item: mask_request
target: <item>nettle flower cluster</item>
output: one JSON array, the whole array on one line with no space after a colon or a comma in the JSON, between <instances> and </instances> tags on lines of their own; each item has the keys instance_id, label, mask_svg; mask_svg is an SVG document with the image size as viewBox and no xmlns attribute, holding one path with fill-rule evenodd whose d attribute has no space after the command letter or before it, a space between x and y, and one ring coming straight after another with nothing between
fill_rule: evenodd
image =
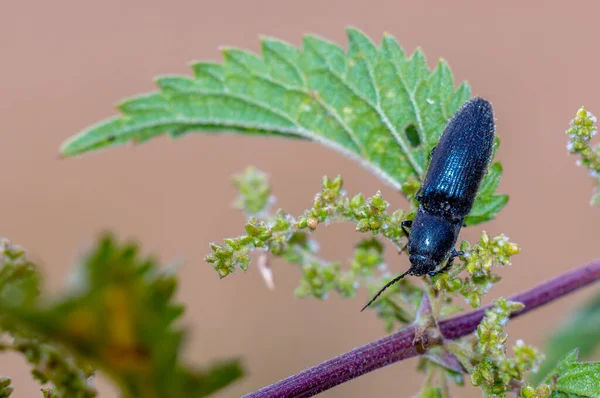
<instances>
[{"instance_id":1,"label":"nettle flower cluster","mask_svg":"<svg viewBox=\"0 0 600 398\"><path fill-rule=\"evenodd\" d=\"M508 336L502 327L507 324L510 314L522 310L524 306L520 303L508 301L502 298L494 302L493 308L486 311L486 316L479 325L476 332L477 337L474 343L475 365L470 371L472 384L481 387L488 396L500 396L511 391L518 393L525 397L547 398L550 394L550 389L548 385L542 384L536 388L522 383L525 373L530 370L536 370L544 358L536 348L525 344L522 340L518 340L512 349L515 356L507 357L505 346Z\"/></svg>"},{"instance_id":2,"label":"nettle flower cluster","mask_svg":"<svg viewBox=\"0 0 600 398\"><path fill-rule=\"evenodd\" d=\"M389 204L379 192L369 198L359 194L351 197L344 191L342 178L323 178L321 191L315 196L312 206L296 218L282 210L270 212L270 205L274 200L265 173L249 167L244 173L234 177L234 183L240 193L235 205L248 214L244 235L224 240L222 244L210 244L213 252L205 258L223 278L239 268L246 271L253 256L251 252L258 250L259 266L270 283L271 269L264 273L265 256L280 257L300 267L303 274L296 292L297 296L324 299L334 291L342 297L354 297L360 287L365 287L371 295L393 278L385 263L383 242L387 241L396 249L404 248L407 238L402 231L401 223L414 217L417 204L413 198L419 187L418 180L413 179L405 185L404 192L409 199L412 209L389 212ZM404 279L387 290L372 307L388 331L413 323L420 315L422 301L425 297L431 307L429 325L435 325L437 320L463 310L454 300L460 295L472 308L480 307L482 298L501 277L493 272L496 266L510 266L511 257L519 252L519 247L504 235L490 237L484 230L478 243L461 242L460 249L465 252L449 271L430 277ZM510 357L506 354L504 326L510 313L519 309L520 304L500 299L482 322L473 339L462 342L449 342L441 348L445 355L455 356L462 365L461 372L431 364L442 376L441 381L453 380L462 383L462 374L469 373L473 385L480 386L489 396L498 396L527 387L543 398L544 386L539 391L524 382L524 374L538 365L542 358L537 350L520 342L513 348L514 356ZM353 224L357 232L370 234L355 245L353 257L346 263L327 261L319 256L317 243L310 234L320 226L340 222ZM433 385L426 385L423 391L429 391Z\"/></svg>"},{"instance_id":3,"label":"nettle flower cluster","mask_svg":"<svg viewBox=\"0 0 600 398\"><path fill-rule=\"evenodd\" d=\"M600 145L592 146L590 142L597 132L597 128L596 123L597 119L593 114L582 107L578 111L575 118L571 122L571 126L565 133L570 136L567 144L567 148L571 154L575 154L580 156L580 160L578 160L577 164L589 169L590 174L596 181L598 186L592 198L591 204L600 205Z\"/></svg>"}]
</instances>

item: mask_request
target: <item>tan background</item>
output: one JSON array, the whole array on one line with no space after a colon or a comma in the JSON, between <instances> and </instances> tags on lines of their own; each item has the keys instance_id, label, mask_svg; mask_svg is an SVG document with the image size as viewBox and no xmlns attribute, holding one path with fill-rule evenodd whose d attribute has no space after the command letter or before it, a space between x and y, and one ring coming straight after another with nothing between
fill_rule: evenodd
<instances>
[{"instance_id":1,"label":"tan background","mask_svg":"<svg viewBox=\"0 0 600 398\"><path fill-rule=\"evenodd\" d=\"M524 247L511 269L500 271L505 277L492 296L515 292L598 256L599 211L588 206L592 185L588 177L566 153L564 130L581 104L600 114L598 32L599 4L568 2L555 6L548 2L490 2L344 1L154 1L0 1L0 185L2 189L0 234L27 247L32 256L41 262L51 289L60 289L75 257L104 229L112 229L122 237L135 237L165 261L184 258L187 264L181 271L180 299L189 304L185 322L193 331L185 356L198 365L216 358L241 355L250 370L248 377L216 396L233 398L384 335L381 323L371 314L357 312L367 297L363 292L357 300L342 301L335 297L325 302L295 299L292 293L300 274L292 265L275 263L277 290L269 293L254 267L221 281L203 259L209 243L242 232L243 217L229 206L235 194L228 178L251 163L271 173L279 205L296 214L309 205L323 175L344 174L348 191L371 194L381 188L394 207L405 206L404 200L359 166L317 144L224 136L192 135L175 143L161 138L141 147L115 149L77 159L59 161L57 154L59 143L80 129L114 113L113 106L121 98L153 89L152 77L164 73L189 73L186 62L196 59L220 59L218 47L225 44L258 51L260 35L274 36L298 45L303 33L314 32L346 46L345 25L356 25L378 42L385 31L394 35L409 52L421 45L431 65L442 55L450 64L457 80L469 79L475 94L489 98L494 104L502 145L498 155L505 164L501 190L511 194L511 201L497 220L484 227L492 234L504 232ZM375 372L322 395L330 397L404 397L416 392L422 380L412 360ZM510 334L540 345L551 324L593 292L592 288L516 321L509 328ZM347 260L352 242L359 238L350 227L339 225L319 232L327 258ZM31 382L21 357L0 356L0 374L14 375L18 398L39 396L37 385ZM407 258L396 260L389 250L393 269L399 272L407 267ZM461 236L474 239L481 231L473 227ZM112 388L102 384L102 397L115 396ZM459 396L480 396L473 388L460 391Z\"/></svg>"}]
</instances>

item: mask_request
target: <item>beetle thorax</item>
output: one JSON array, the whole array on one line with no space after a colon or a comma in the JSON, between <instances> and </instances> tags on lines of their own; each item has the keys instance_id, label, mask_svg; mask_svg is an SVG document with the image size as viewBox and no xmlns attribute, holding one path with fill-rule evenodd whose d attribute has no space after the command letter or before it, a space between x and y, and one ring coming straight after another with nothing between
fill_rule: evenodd
<instances>
[{"instance_id":1,"label":"beetle thorax","mask_svg":"<svg viewBox=\"0 0 600 398\"><path fill-rule=\"evenodd\" d=\"M420 207L414 220L411 228L408 249L412 266L412 273L415 275L422 275L434 271L436 267L447 259L456 242L461 227L462 221L458 222L451 221L439 215L432 214Z\"/></svg>"}]
</instances>

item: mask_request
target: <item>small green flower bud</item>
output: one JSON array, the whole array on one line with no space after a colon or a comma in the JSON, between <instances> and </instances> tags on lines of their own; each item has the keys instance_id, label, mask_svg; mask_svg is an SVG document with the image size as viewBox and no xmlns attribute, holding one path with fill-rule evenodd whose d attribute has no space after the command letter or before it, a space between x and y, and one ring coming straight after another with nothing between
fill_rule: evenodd
<instances>
[{"instance_id":1,"label":"small green flower bud","mask_svg":"<svg viewBox=\"0 0 600 398\"><path fill-rule=\"evenodd\" d=\"M459 245L460 250L465 252L466 253L470 251L471 249L471 245L468 241L464 240L462 242L461 240L460 247Z\"/></svg>"},{"instance_id":2,"label":"small green flower bud","mask_svg":"<svg viewBox=\"0 0 600 398\"><path fill-rule=\"evenodd\" d=\"M303 229L307 227L308 226L308 222L307 218L303 217L298 220L298 224L297 224L299 229Z\"/></svg>"},{"instance_id":3,"label":"small green flower bud","mask_svg":"<svg viewBox=\"0 0 600 398\"><path fill-rule=\"evenodd\" d=\"M538 387L536 390L537 397L535 398L549 398L552 392L550 388L547 384L543 384L539 386Z\"/></svg>"},{"instance_id":4,"label":"small green flower bud","mask_svg":"<svg viewBox=\"0 0 600 398\"><path fill-rule=\"evenodd\" d=\"M514 243L509 243L506 249L506 253L510 256L515 255L519 253L520 249L518 245Z\"/></svg>"},{"instance_id":5,"label":"small green flower bud","mask_svg":"<svg viewBox=\"0 0 600 398\"><path fill-rule=\"evenodd\" d=\"M375 230L379 229L381 227L382 223L381 219L377 218L373 218L369 220L369 225L370 229Z\"/></svg>"},{"instance_id":6,"label":"small green flower bud","mask_svg":"<svg viewBox=\"0 0 600 398\"><path fill-rule=\"evenodd\" d=\"M342 187L343 187L343 180L341 176L337 176L332 183L331 188L335 190L338 194L340 192Z\"/></svg>"},{"instance_id":7,"label":"small green flower bud","mask_svg":"<svg viewBox=\"0 0 600 398\"><path fill-rule=\"evenodd\" d=\"M371 206L375 208L380 211L384 211L387 207L388 206L388 202L384 200L380 191L378 191L375 196L372 197L370 201Z\"/></svg>"},{"instance_id":8,"label":"small green flower bud","mask_svg":"<svg viewBox=\"0 0 600 398\"><path fill-rule=\"evenodd\" d=\"M454 279L447 281L447 283L446 285L449 291L455 291L461 288L462 284L461 280L458 278L454 278Z\"/></svg>"},{"instance_id":9,"label":"small green flower bud","mask_svg":"<svg viewBox=\"0 0 600 398\"><path fill-rule=\"evenodd\" d=\"M365 204L365 199L363 195L361 194L356 194L352 199L350 203L350 206L354 209L356 209Z\"/></svg>"},{"instance_id":10,"label":"small green flower bud","mask_svg":"<svg viewBox=\"0 0 600 398\"><path fill-rule=\"evenodd\" d=\"M537 392L536 389L531 386L528 385L521 389L521 397L524 398L538 398Z\"/></svg>"},{"instance_id":11,"label":"small green flower bud","mask_svg":"<svg viewBox=\"0 0 600 398\"><path fill-rule=\"evenodd\" d=\"M245 225L245 229L247 233L251 236L257 236L260 232L259 228L255 225L248 223Z\"/></svg>"},{"instance_id":12,"label":"small green flower bud","mask_svg":"<svg viewBox=\"0 0 600 398\"><path fill-rule=\"evenodd\" d=\"M479 308L481 305L481 298L480 296L476 294L472 294L469 298L469 302L473 308Z\"/></svg>"},{"instance_id":13,"label":"small green flower bud","mask_svg":"<svg viewBox=\"0 0 600 398\"><path fill-rule=\"evenodd\" d=\"M481 385L484 380L479 370L475 370L471 375L470 377L472 385L477 387Z\"/></svg>"},{"instance_id":14,"label":"small green flower bud","mask_svg":"<svg viewBox=\"0 0 600 398\"><path fill-rule=\"evenodd\" d=\"M370 230L369 220L367 219L363 219L359 221L356 226L356 230L360 232L366 232Z\"/></svg>"},{"instance_id":15,"label":"small green flower bud","mask_svg":"<svg viewBox=\"0 0 600 398\"><path fill-rule=\"evenodd\" d=\"M239 248L239 244L236 239L227 238L229 239L225 239L225 243L234 250L240 249Z\"/></svg>"},{"instance_id":16,"label":"small green flower bud","mask_svg":"<svg viewBox=\"0 0 600 398\"><path fill-rule=\"evenodd\" d=\"M265 231L258 236L259 240L264 241L266 241L272 238L273 237L273 233L270 231Z\"/></svg>"},{"instance_id":17,"label":"small green flower bud","mask_svg":"<svg viewBox=\"0 0 600 398\"><path fill-rule=\"evenodd\" d=\"M489 244L489 237L486 231L483 231L481 237L480 241L482 245L486 245Z\"/></svg>"}]
</instances>

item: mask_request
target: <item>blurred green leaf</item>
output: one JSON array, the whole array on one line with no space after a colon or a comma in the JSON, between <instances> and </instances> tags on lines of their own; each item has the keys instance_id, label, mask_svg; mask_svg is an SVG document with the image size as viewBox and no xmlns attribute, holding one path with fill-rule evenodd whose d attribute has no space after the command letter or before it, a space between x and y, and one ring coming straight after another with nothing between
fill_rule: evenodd
<instances>
[{"instance_id":1,"label":"blurred green leaf","mask_svg":"<svg viewBox=\"0 0 600 398\"><path fill-rule=\"evenodd\" d=\"M12 386L11 385L11 379L8 377L0 377L0 398L7 398L12 394L13 390Z\"/></svg>"},{"instance_id":2,"label":"blurred green leaf","mask_svg":"<svg viewBox=\"0 0 600 398\"><path fill-rule=\"evenodd\" d=\"M97 393L91 382L94 371L90 366L77 359L68 351L62 347L39 339L30 337L26 338L16 337L11 348L14 351L22 353L33 368L31 372L34 378L47 387L42 388L45 397L60 398L96 398Z\"/></svg>"},{"instance_id":3,"label":"blurred green leaf","mask_svg":"<svg viewBox=\"0 0 600 398\"><path fill-rule=\"evenodd\" d=\"M560 359L550 371L542 375L543 377L542 384L551 384L556 376L565 372L571 365L577 361L578 357L578 350L574 349Z\"/></svg>"},{"instance_id":4,"label":"blurred green leaf","mask_svg":"<svg viewBox=\"0 0 600 398\"><path fill-rule=\"evenodd\" d=\"M154 260L141 258L136 245L120 245L107 235L80 265L78 287L63 297L52 302L40 300L30 305L15 306L0 302L4 308L8 321L26 328L51 341L58 342L77 354L78 358L93 364L117 382L126 397L198 397L206 395L223 387L241 376L242 372L238 361L228 361L204 370L191 370L180 361L180 354L184 332L173 324L183 313L183 306L172 301L177 284L173 275L159 270Z\"/></svg>"},{"instance_id":5,"label":"blurred green leaf","mask_svg":"<svg viewBox=\"0 0 600 398\"><path fill-rule=\"evenodd\" d=\"M78 361L68 352L62 348L45 340L34 331L23 328L14 322L5 312L0 317L0 328L3 334L0 346L0 351L12 351L22 354L33 367L31 373L41 384L47 386L42 389L45 396L60 398L91 398L96 396L96 392L89 380L93 373L92 369ZM10 242L6 239L0 239L0 302L3 306L12 310L17 310L21 308L29 308L38 299L40 280L36 265L29 260L23 248ZM8 397L13 391L9 378L0 378L0 397Z\"/></svg>"},{"instance_id":6,"label":"blurred green leaf","mask_svg":"<svg viewBox=\"0 0 600 398\"><path fill-rule=\"evenodd\" d=\"M0 241L0 299L5 305L18 306L31 304L39 293L39 286L40 282L36 267L27 257L23 248L17 245L12 244L9 240L2 238Z\"/></svg>"},{"instance_id":7,"label":"blurred green leaf","mask_svg":"<svg viewBox=\"0 0 600 398\"><path fill-rule=\"evenodd\" d=\"M545 376L543 383L550 385L552 389L551 398L577 398L581 397L590 398L596 398L600 396L600 362L577 362L578 354L577 350L573 350L558 362L554 369Z\"/></svg>"},{"instance_id":8,"label":"blurred green leaf","mask_svg":"<svg viewBox=\"0 0 600 398\"><path fill-rule=\"evenodd\" d=\"M426 387L419 393L418 398L441 398L443 397L441 388L437 387L433 387L429 386L430 387Z\"/></svg>"},{"instance_id":9,"label":"blurred green leaf","mask_svg":"<svg viewBox=\"0 0 600 398\"><path fill-rule=\"evenodd\" d=\"M547 342L545 349L546 360L541 365L540 369L535 375L534 380L538 381L547 373L568 353L578 348L579 355L583 358L589 358L600 344L600 295L594 298L578 309L570 314L564 321L561 327L552 334Z\"/></svg>"},{"instance_id":10,"label":"blurred green leaf","mask_svg":"<svg viewBox=\"0 0 600 398\"><path fill-rule=\"evenodd\" d=\"M266 211L272 199L271 190L266 173L263 172L253 167L249 167L242 173L238 174L233 177L233 182L238 192L238 196L235 201L235 207L253 216L259 215L262 212Z\"/></svg>"}]
</instances>

